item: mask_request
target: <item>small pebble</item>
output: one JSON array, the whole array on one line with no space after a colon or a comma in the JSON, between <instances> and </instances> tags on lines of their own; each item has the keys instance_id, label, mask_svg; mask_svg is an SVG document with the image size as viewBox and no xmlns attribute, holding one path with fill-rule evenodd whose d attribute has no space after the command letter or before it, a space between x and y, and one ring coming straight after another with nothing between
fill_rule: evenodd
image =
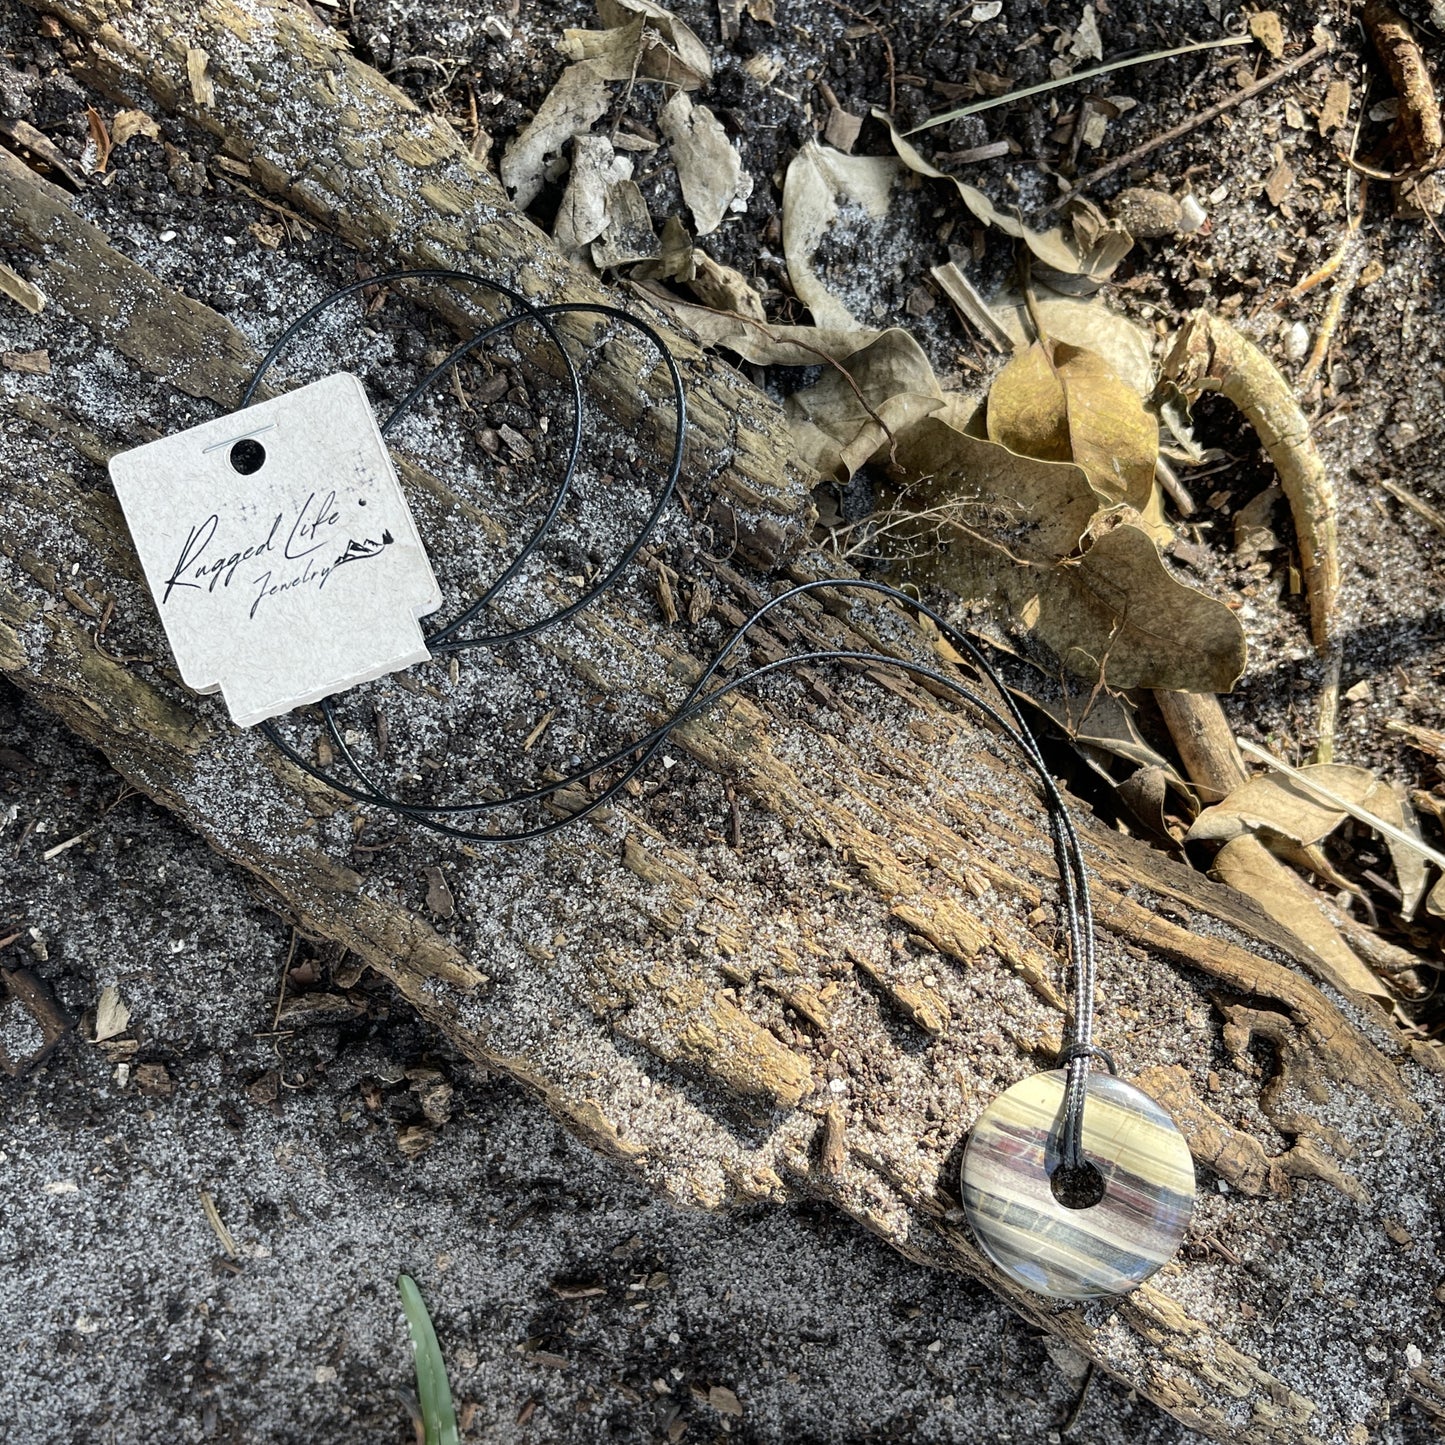
<instances>
[{"instance_id":1,"label":"small pebble","mask_svg":"<svg viewBox=\"0 0 1445 1445\"><path fill-rule=\"evenodd\" d=\"M1130 188L1121 192L1113 203L1113 215L1135 238L1156 239L1175 234L1179 230L1181 219L1181 204L1165 192L1143 188Z\"/></svg>"},{"instance_id":2,"label":"small pebble","mask_svg":"<svg viewBox=\"0 0 1445 1445\"><path fill-rule=\"evenodd\" d=\"M1287 357L1294 362L1302 361L1307 355L1310 347L1310 334L1308 328L1301 322L1295 322L1286 329L1284 340L1284 347Z\"/></svg>"},{"instance_id":3,"label":"small pebble","mask_svg":"<svg viewBox=\"0 0 1445 1445\"><path fill-rule=\"evenodd\" d=\"M1180 218L1177 229L1180 234L1189 234L1199 229L1206 221L1206 214L1200 202L1190 193L1180 200Z\"/></svg>"}]
</instances>

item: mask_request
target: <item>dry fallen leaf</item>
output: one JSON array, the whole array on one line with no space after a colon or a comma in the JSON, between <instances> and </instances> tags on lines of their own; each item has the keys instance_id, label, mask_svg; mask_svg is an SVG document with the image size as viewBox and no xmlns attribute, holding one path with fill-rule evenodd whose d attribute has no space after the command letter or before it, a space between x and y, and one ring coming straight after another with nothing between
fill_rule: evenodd
<instances>
[{"instance_id":1,"label":"dry fallen leaf","mask_svg":"<svg viewBox=\"0 0 1445 1445\"><path fill-rule=\"evenodd\" d=\"M852 326L825 327L761 324L679 299L676 295L659 288L648 290L649 297L677 322L693 331L703 345L724 347L756 365L815 366L828 359L839 360L875 341L884 333Z\"/></svg>"},{"instance_id":2,"label":"dry fallen leaf","mask_svg":"<svg viewBox=\"0 0 1445 1445\"><path fill-rule=\"evenodd\" d=\"M904 493L903 504L920 512L915 529L894 528L894 545L908 549L905 575L947 587L964 599L999 602L1013 619L1079 676L1118 689L1143 687L1202 692L1228 691L1244 670L1246 642L1238 620L1225 605L1170 575L1149 533L1114 512L1096 515L1097 497L1080 467L1019 457L996 444L958 435L933 415L915 424L901 441L894 481L923 477ZM1087 529L1099 532L1082 556L1073 555Z\"/></svg>"},{"instance_id":3,"label":"dry fallen leaf","mask_svg":"<svg viewBox=\"0 0 1445 1445\"><path fill-rule=\"evenodd\" d=\"M1112 272L1132 246L1132 238L1120 229L1108 229L1102 232L1095 247L1082 251L1076 239L1068 237L1057 227L1044 232L1033 231L1015 217L1000 211L984 193L933 166L897 130L887 113L875 108L871 114L887 126L895 150L901 160L910 170L927 177L951 182L971 214L978 220L1024 242L1044 271L1037 273L1047 282L1049 270L1063 277L1085 277L1100 284Z\"/></svg>"},{"instance_id":4,"label":"dry fallen leaf","mask_svg":"<svg viewBox=\"0 0 1445 1445\"><path fill-rule=\"evenodd\" d=\"M113 145L112 139L103 116L93 107L88 107L86 111L90 142L94 149L95 155L93 166L94 173L101 174L105 172Z\"/></svg>"},{"instance_id":5,"label":"dry fallen leaf","mask_svg":"<svg viewBox=\"0 0 1445 1445\"><path fill-rule=\"evenodd\" d=\"M1049 338L1099 354L1113 373L1146 398L1155 386L1150 336L1142 328L1094 298L1082 299L1041 292L1035 299L1035 311ZM992 313L1017 350L1025 349L1036 337L1024 298L1006 291L991 302Z\"/></svg>"},{"instance_id":6,"label":"dry fallen leaf","mask_svg":"<svg viewBox=\"0 0 1445 1445\"><path fill-rule=\"evenodd\" d=\"M692 212L695 232L699 237L712 233L735 204L744 203L751 190L751 179L743 170L738 149L729 141L720 123L706 106L695 106L681 89L658 112L658 124L668 140L686 204Z\"/></svg>"},{"instance_id":7,"label":"dry fallen leaf","mask_svg":"<svg viewBox=\"0 0 1445 1445\"><path fill-rule=\"evenodd\" d=\"M659 255L659 246L645 199L636 183L630 179L621 179L609 187L606 203L608 226L592 245L591 252L594 264L600 268L622 266L640 262L649 262Z\"/></svg>"},{"instance_id":8,"label":"dry fallen leaf","mask_svg":"<svg viewBox=\"0 0 1445 1445\"><path fill-rule=\"evenodd\" d=\"M788 397L785 408L797 454L822 474L845 479L875 456L886 460L893 441L901 441L912 424L944 407L944 395L919 344L905 331L894 327L849 355L838 358L841 369L826 368L815 386Z\"/></svg>"},{"instance_id":9,"label":"dry fallen leaf","mask_svg":"<svg viewBox=\"0 0 1445 1445\"><path fill-rule=\"evenodd\" d=\"M541 190L548 159L559 154L569 139L587 131L606 110L610 99L603 68L590 60L566 66L554 87L543 100L531 122L506 147L500 165L501 178L519 208L526 209Z\"/></svg>"},{"instance_id":10,"label":"dry fallen leaf","mask_svg":"<svg viewBox=\"0 0 1445 1445\"><path fill-rule=\"evenodd\" d=\"M1333 642L1339 575L1335 493L1311 436L1310 425L1286 381L1262 352L1221 318L1200 311L1184 326L1163 366L1163 379L1176 383L1187 397L1203 391L1219 391L1244 412L1270 456L1292 510L1310 608L1312 636L1317 647L1323 649Z\"/></svg>"},{"instance_id":11,"label":"dry fallen leaf","mask_svg":"<svg viewBox=\"0 0 1445 1445\"><path fill-rule=\"evenodd\" d=\"M1068 688L1068 677L1050 679L1056 687L1061 680L1065 685L1064 697L1048 700L1035 696L1031 701L1047 714L1079 745L1084 756L1115 788L1124 786L1090 754L1102 754L1132 762L1139 774L1155 775L1178 795L1191 815L1198 810L1197 794L1190 781L1180 776L1173 763L1148 743L1135 721L1135 709L1123 698L1106 690L1090 689L1081 693Z\"/></svg>"},{"instance_id":12,"label":"dry fallen leaf","mask_svg":"<svg viewBox=\"0 0 1445 1445\"><path fill-rule=\"evenodd\" d=\"M1152 500L1159 428L1135 390L1118 378L1099 354L1060 342L1050 348L1039 342L1013 359L1000 373L989 392L986 415L989 438L1017 453L1045 460L1074 462L1084 470L1097 494L1107 504L1124 503L1142 512Z\"/></svg>"},{"instance_id":13,"label":"dry fallen leaf","mask_svg":"<svg viewBox=\"0 0 1445 1445\"><path fill-rule=\"evenodd\" d=\"M1296 769L1297 778L1275 771L1251 779L1198 817L1189 833L1190 840L1225 841L1263 830L1268 839L1282 839L1309 850L1332 834L1351 814L1308 789L1310 782L1403 831L1418 836L1419 830L1412 810L1395 789L1364 767L1326 762ZM1411 918L1425 892L1428 866L1420 853L1386 836L1402 895L1402 915Z\"/></svg>"},{"instance_id":14,"label":"dry fallen leaf","mask_svg":"<svg viewBox=\"0 0 1445 1445\"><path fill-rule=\"evenodd\" d=\"M1071 464L1030 459L948 423L937 403L933 413L920 418L898 438L897 458L888 471L901 492L900 504L913 514L913 526L899 535L920 551L921 568L963 596L981 596L997 589L996 577L1018 568L1032 576L1035 570L1048 570L1076 550L1098 504L1084 472Z\"/></svg>"},{"instance_id":15,"label":"dry fallen leaf","mask_svg":"<svg viewBox=\"0 0 1445 1445\"><path fill-rule=\"evenodd\" d=\"M601 31L572 28L565 29L557 48L569 61L589 61L602 78L611 81L628 81L638 73L644 45L644 17L639 13L629 22Z\"/></svg>"},{"instance_id":16,"label":"dry fallen leaf","mask_svg":"<svg viewBox=\"0 0 1445 1445\"><path fill-rule=\"evenodd\" d=\"M878 221L888 213L890 189L902 173L898 161L887 158L847 155L809 140L788 165L783 188L783 250L792 287L799 299L809 308L818 326L845 329L862 327L845 304L829 291L813 270L812 259L822 239L839 215L839 199L861 208L871 218Z\"/></svg>"},{"instance_id":17,"label":"dry fallen leaf","mask_svg":"<svg viewBox=\"0 0 1445 1445\"><path fill-rule=\"evenodd\" d=\"M765 311L761 295L738 270L715 261L700 249L693 248L693 275L686 283L703 304L720 310L736 312L759 321L765 321Z\"/></svg>"},{"instance_id":18,"label":"dry fallen leaf","mask_svg":"<svg viewBox=\"0 0 1445 1445\"><path fill-rule=\"evenodd\" d=\"M696 250L684 224L677 216L672 216L665 222L661 239L655 257L635 270L632 275L635 280L671 280L686 284L696 276Z\"/></svg>"},{"instance_id":19,"label":"dry fallen leaf","mask_svg":"<svg viewBox=\"0 0 1445 1445\"><path fill-rule=\"evenodd\" d=\"M1235 838L1219 852L1210 871L1212 876L1251 897L1267 914L1291 932L1305 946L1319 976L1346 995L1363 995L1393 1005L1394 1000L1379 978L1352 951L1323 911L1313 890L1297 874L1276 859L1259 840L1248 834Z\"/></svg>"},{"instance_id":20,"label":"dry fallen leaf","mask_svg":"<svg viewBox=\"0 0 1445 1445\"><path fill-rule=\"evenodd\" d=\"M598 0L599 17L608 27L623 27L641 16L645 24L644 47L639 66L639 74L693 91L712 79L713 69L709 50L688 26L665 9L649 0Z\"/></svg>"},{"instance_id":21,"label":"dry fallen leaf","mask_svg":"<svg viewBox=\"0 0 1445 1445\"><path fill-rule=\"evenodd\" d=\"M1043 573L1015 570L1009 577L1015 613L1073 672L1119 690L1140 687L1200 692L1228 692L1245 670L1246 646L1243 631L1233 612L1219 601L1176 580L1165 567L1153 538L1142 527L1124 521L1100 535L1077 562L1062 564Z\"/></svg>"},{"instance_id":22,"label":"dry fallen leaf","mask_svg":"<svg viewBox=\"0 0 1445 1445\"><path fill-rule=\"evenodd\" d=\"M553 234L560 247L571 256L603 234L609 223L608 198L615 184L632 178L633 164L630 159L617 155L606 136L585 134L574 137L568 182L554 223Z\"/></svg>"}]
</instances>

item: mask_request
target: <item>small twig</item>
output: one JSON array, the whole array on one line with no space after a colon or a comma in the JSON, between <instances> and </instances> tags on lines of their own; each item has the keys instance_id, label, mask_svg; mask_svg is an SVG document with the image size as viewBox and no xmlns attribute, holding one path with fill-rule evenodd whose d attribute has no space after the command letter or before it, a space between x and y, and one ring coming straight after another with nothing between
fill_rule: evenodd
<instances>
[{"instance_id":1,"label":"small twig","mask_svg":"<svg viewBox=\"0 0 1445 1445\"><path fill-rule=\"evenodd\" d=\"M1239 738L1236 745L1246 754L1283 773L1299 786L1388 838L1412 850L1445 872L1445 855L1405 831L1352 802L1246 739Z\"/></svg>"},{"instance_id":2,"label":"small twig","mask_svg":"<svg viewBox=\"0 0 1445 1445\"><path fill-rule=\"evenodd\" d=\"M1171 498L1180 514L1185 518L1192 516L1197 510L1197 505L1189 492L1173 469L1163 457L1156 457L1155 476L1164 492Z\"/></svg>"},{"instance_id":3,"label":"small twig","mask_svg":"<svg viewBox=\"0 0 1445 1445\"><path fill-rule=\"evenodd\" d=\"M1399 501L1419 515L1441 533L1445 535L1445 514L1438 510L1397 483L1381 478L1380 485Z\"/></svg>"},{"instance_id":4,"label":"small twig","mask_svg":"<svg viewBox=\"0 0 1445 1445\"><path fill-rule=\"evenodd\" d=\"M222 1220L210 1193L202 1187L199 1192L200 1201L207 1220L229 1258L234 1259L238 1258L239 1252L236 1242Z\"/></svg>"},{"instance_id":5,"label":"small twig","mask_svg":"<svg viewBox=\"0 0 1445 1445\"><path fill-rule=\"evenodd\" d=\"M281 1014L285 999L290 966L294 958L297 944L297 931L293 928L287 957L282 971L273 1021L273 1031L278 1030Z\"/></svg>"},{"instance_id":6,"label":"small twig","mask_svg":"<svg viewBox=\"0 0 1445 1445\"><path fill-rule=\"evenodd\" d=\"M94 829L86 829L80 833L42 852L42 861L50 861L55 857L82 842Z\"/></svg>"},{"instance_id":7,"label":"small twig","mask_svg":"<svg viewBox=\"0 0 1445 1445\"><path fill-rule=\"evenodd\" d=\"M1020 99L1029 97L1088 80L1111 72L1160 60L1220 47L1244 45L1252 42L1253 36L1245 34L1228 36L1118 60L1087 70L1055 78L951 110L928 120L903 134L910 135Z\"/></svg>"},{"instance_id":8,"label":"small twig","mask_svg":"<svg viewBox=\"0 0 1445 1445\"><path fill-rule=\"evenodd\" d=\"M1315 759L1316 763L1328 763L1334 760L1334 742L1338 719L1342 675L1343 649L1337 640L1325 660L1325 676L1318 709L1317 736Z\"/></svg>"},{"instance_id":9,"label":"small twig","mask_svg":"<svg viewBox=\"0 0 1445 1445\"><path fill-rule=\"evenodd\" d=\"M1332 41L1322 41L1291 61L1226 99L1200 112L1149 141L1108 162L1088 175L1077 180L1069 191L1045 207L1046 211L1058 209L1080 192L1133 165L1156 150L1170 144L1215 119L1229 110L1269 89L1283 79L1326 55L1332 49Z\"/></svg>"}]
</instances>

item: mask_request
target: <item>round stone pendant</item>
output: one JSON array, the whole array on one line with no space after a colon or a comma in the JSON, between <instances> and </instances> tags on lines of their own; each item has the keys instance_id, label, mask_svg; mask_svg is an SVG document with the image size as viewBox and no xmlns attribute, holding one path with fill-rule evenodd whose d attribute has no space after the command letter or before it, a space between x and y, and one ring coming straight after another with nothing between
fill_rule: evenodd
<instances>
[{"instance_id":1,"label":"round stone pendant","mask_svg":"<svg viewBox=\"0 0 1445 1445\"><path fill-rule=\"evenodd\" d=\"M1144 1092L1108 1074L1091 1073L1083 1115L1082 1146L1086 1158L1102 1175L1103 1197L1087 1208L1070 1208L1055 1198L1050 1179L1057 1164L1066 1072L1058 1070L1030 1075L995 1099L974 1126L965 1151L961 1173L964 1209L978 1242L989 1258L1014 1280L1042 1295L1078 1299L1127 1293L1174 1255L1186 1228L1196 1192L1192 1161L1185 1139L1163 1108Z\"/></svg>"}]
</instances>

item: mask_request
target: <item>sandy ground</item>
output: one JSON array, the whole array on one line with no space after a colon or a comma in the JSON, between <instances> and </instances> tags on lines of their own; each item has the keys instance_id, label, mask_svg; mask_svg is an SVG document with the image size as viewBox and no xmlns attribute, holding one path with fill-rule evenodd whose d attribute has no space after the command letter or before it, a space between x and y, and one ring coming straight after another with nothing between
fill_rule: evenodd
<instances>
[{"instance_id":1,"label":"sandy ground","mask_svg":"<svg viewBox=\"0 0 1445 1445\"><path fill-rule=\"evenodd\" d=\"M293 999L342 995L350 1007L274 1018L290 931L249 895L245 881L145 799L130 794L102 761L6 687L0 694L0 852L5 880L0 937L23 928L4 963L31 967L75 1020L85 1019L109 985L131 1012L124 1035L99 1046L76 1032L23 1081L0 1080L0 1354L0 1413L6 1445L137 1445L155 1440L384 1445L412 1438L402 1400L413 1378L394 1276L410 1271L428 1298L470 1440L497 1441L709 1440L1055 1441L1079 1394L1078 1360L1060 1360L980 1287L912 1265L830 1212L794 1208L724 1218L675 1211L572 1139L514 1084L478 1075L364 977L347 991L327 987L339 959L299 943ZM1199 1439L1100 1376L1093 1381L1069 1440L1114 1445ZM397 1143L442 1084L453 1089L431 1148L409 1160ZM15 1053L27 1046L27 1018L14 1003L0 1008L0 1039ZM204 1189L237 1247L230 1259L202 1209Z\"/></svg>"}]
</instances>

